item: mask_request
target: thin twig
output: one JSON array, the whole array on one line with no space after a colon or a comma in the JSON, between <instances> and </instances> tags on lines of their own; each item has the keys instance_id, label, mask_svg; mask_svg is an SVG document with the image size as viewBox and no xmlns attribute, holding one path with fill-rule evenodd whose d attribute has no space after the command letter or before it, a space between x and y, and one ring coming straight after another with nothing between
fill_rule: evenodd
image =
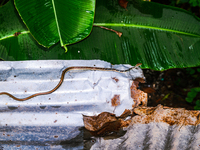
<instances>
[{"instance_id":1,"label":"thin twig","mask_svg":"<svg viewBox=\"0 0 200 150\"><path fill-rule=\"evenodd\" d=\"M123 33L112 29L110 29L102 26L94 25L93 26L99 27L103 29L108 30L114 32L115 32L120 38L122 34Z\"/></svg>"}]
</instances>

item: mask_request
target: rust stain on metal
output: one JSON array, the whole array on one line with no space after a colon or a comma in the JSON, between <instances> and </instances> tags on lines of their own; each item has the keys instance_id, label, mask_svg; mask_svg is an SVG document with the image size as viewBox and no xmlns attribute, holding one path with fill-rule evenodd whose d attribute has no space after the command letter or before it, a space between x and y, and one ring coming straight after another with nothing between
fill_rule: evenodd
<instances>
[{"instance_id":1,"label":"rust stain on metal","mask_svg":"<svg viewBox=\"0 0 200 150\"><path fill-rule=\"evenodd\" d=\"M116 117L116 115L112 113L107 112L103 112L96 116L87 116L83 115L83 120L85 128L90 131L93 132L93 135L101 136L106 134L110 132L117 131L122 128L125 127L129 126L130 122L131 124L132 119L126 120L126 121L122 119L126 119L128 116L132 116L133 112L132 114L133 111L126 109L125 109L123 113L118 117ZM147 105L147 94L137 89L137 85L133 82L131 88L131 96L135 102L135 105L132 107L136 107L142 103L143 107ZM120 105L120 95L115 94L111 100L111 105L114 107Z\"/></svg>"},{"instance_id":2,"label":"rust stain on metal","mask_svg":"<svg viewBox=\"0 0 200 150\"><path fill-rule=\"evenodd\" d=\"M131 92L131 98L134 100L135 104L133 107L137 107L141 104L143 106L147 106L147 93L144 92L138 89L137 88L137 84L136 86L135 82L134 80L130 88Z\"/></svg>"},{"instance_id":3,"label":"rust stain on metal","mask_svg":"<svg viewBox=\"0 0 200 150\"><path fill-rule=\"evenodd\" d=\"M170 125L175 125L175 124L180 126L193 125L197 126L200 122L200 112L198 111L185 110L184 108L174 108L164 107L161 105L156 106L158 107L139 107L134 109L134 113L138 114L132 118L132 123L138 123L147 124L151 122L161 122L166 123Z\"/></svg>"},{"instance_id":4,"label":"rust stain on metal","mask_svg":"<svg viewBox=\"0 0 200 150\"><path fill-rule=\"evenodd\" d=\"M116 82L120 81L119 80L119 79L115 77L111 78Z\"/></svg>"},{"instance_id":5,"label":"rust stain on metal","mask_svg":"<svg viewBox=\"0 0 200 150\"><path fill-rule=\"evenodd\" d=\"M111 102L112 106L116 106L120 105L120 95L114 95L114 96L111 100Z\"/></svg>"}]
</instances>

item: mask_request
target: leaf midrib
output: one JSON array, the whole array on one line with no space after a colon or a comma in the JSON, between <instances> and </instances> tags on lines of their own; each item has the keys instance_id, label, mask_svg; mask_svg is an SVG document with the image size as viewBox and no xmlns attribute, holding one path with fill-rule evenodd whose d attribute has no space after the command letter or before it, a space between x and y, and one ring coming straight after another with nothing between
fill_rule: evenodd
<instances>
[{"instance_id":1,"label":"leaf midrib","mask_svg":"<svg viewBox=\"0 0 200 150\"><path fill-rule=\"evenodd\" d=\"M1 38L0 37L0 41L13 37L15 37L15 35L13 33L12 35L8 35ZM25 34L29 34L31 32L29 31L24 31L20 32L20 35L18 36Z\"/></svg>"},{"instance_id":2,"label":"leaf midrib","mask_svg":"<svg viewBox=\"0 0 200 150\"><path fill-rule=\"evenodd\" d=\"M181 31L170 29L163 28L151 26L140 25L132 24L116 23L94 23L93 25L99 26L114 27L130 27L137 28L150 29L163 31L167 32L171 32L180 34L187 35L195 37L199 37L200 39L200 35L195 34Z\"/></svg>"},{"instance_id":3,"label":"leaf midrib","mask_svg":"<svg viewBox=\"0 0 200 150\"><path fill-rule=\"evenodd\" d=\"M53 10L54 14L57 27L60 40L61 46L63 46L63 42L61 36L60 30L57 17L56 10L54 2L54 0L52 0L53 9L54 11Z\"/></svg>"},{"instance_id":4,"label":"leaf midrib","mask_svg":"<svg viewBox=\"0 0 200 150\"><path fill-rule=\"evenodd\" d=\"M114 27L130 27L137 28L150 29L163 31L176 33L180 34L187 35L195 37L199 37L200 39L200 35L190 33L186 32L180 31L169 29L157 27L149 26L140 25L132 24L116 23L93 23L93 25L99 26ZM14 37L13 33L12 35L8 35L4 37L0 38L0 41L11 37ZM28 34L31 32L29 31L25 31L21 32L21 34ZM60 36L59 28L59 26L58 29L59 34ZM62 40L60 39L61 44L62 44ZM58 24L56 25L58 26ZM56 22L57 24L57 21ZM61 36L60 37L61 39Z\"/></svg>"}]
</instances>

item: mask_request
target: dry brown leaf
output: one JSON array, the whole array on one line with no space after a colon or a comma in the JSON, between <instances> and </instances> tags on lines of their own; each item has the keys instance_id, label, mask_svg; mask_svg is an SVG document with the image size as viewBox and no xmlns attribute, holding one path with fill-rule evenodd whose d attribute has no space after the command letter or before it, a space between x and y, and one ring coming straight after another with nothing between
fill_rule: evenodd
<instances>
[{"instance_id":1,"label":"dry brown leaf","mask_svg":"<svg viewBox=\"0 0 200 150\"><path fill-rule=\"evenodd\" d=\"M125 111L121 114L119 118L125 118L131 114L131 111L129 109L125 109Z\"/></svg>"},{"instance_id":2,"label":"dry brown leaf","mask_svg":"<svg viewBox=\"0 0 200 150\"><path fill-rule=\"evenodd\" d=\"M20 32L15 32L14 35L16 37L22 33Z\"/></svg>"},{"instance_id":3,"label":"dry brown leaf","mask_svg":"<svg viewBox=\"0 0 200 150\"><path fill-rule=\"evenodd\" d=\"M110 133L115 131L119 131L119 130L121 127L121 121L120 120L116 120L118 121L110 122L104 123L106 124L102 127L104 128L102 128L96 132L96 135L99 136L104 136Z\"/></svg>"},{"instance_id":4,"label":"dry brown leaf","mask_svg":"<svg viewBox=\"0 0 200 150\"><path fill-rule=\"evenodd\" d=\"M140 89L146 93L155 93L156 92L153 88L149 87L143 87Z\"/></svg>"},{"instance_id":5,"label":"dry brown leaf","mask_svg":"<svg viewBox=\"0 0 200 150\"><path fill-rule=\"evenodd\" d=\"M130 110L125 110L123 114L119 117L116 117L115 114L114 114L107 112L103 112L97 116L87 116L83 115L83 119L84 125L87 130L91 131L91 134L95 136L104 136L109 134L110 133L115 131L116 132L120 130L121 128L126 127L131 123L131 119L125 121L121 118L127 116L127 111L129 114Z\"/></svg>"},{"instance_id":6,"label":"dry brown leaf","mask_svg":"<svg viewBox=\"0 0 200 150\"><path fill-rule=\"evenodd\" d=\"M134 79L134 81L137 81L141 83L145 83L145 82L144 78L139 78L141 77Z\"/></svg>"},{"instance_id":7,"label":"dry brown leaf","mask_svg":"<svg viewBox=\"0 0 200 150\"><path fill-rule=\"evenodd\" d=\"M141 123L146 124L152 122L161 122L166 123L170 125L175 125L175 124L181 127L187 125L198 125L200 122L200 117L199 119L200 113L199 111L196 111L186 110L183 108L174 108L164 107L161 105L156 106L158 107L139 107L134 109L134 113L139 114L132 118L132 122L135 123Z\"/></svg>"},{"instance_id":8,"label":"dry brown leaf","mask_svg":"<svg viewBox=\"0 0 200 150\"><path fill-rule=\"evenodd\" d=\"M117 31L112 29L101 26L95 25L92 26L103 28L102 29L108 30L114 32L120 37L122 36L122 32Z\"/></svg>"},{"instance_id":9,"label":"dry brown leaf","mask_svg":"<svg viewBox=\"0 0 200 150\"><path fill-rule=\"evenodd\" d=\"M117 119L115 115L116 114L114 114L107 112L103 112L97 116L87 116L83 115L83 119L84 125L87 130L93 131L97 131L104 127L106 123L111 122L117 121Z\"/></svg>"},{"instance_id":10,"label":"dry brown leaf","mask_svg":"<svg viewBox=\"0 0 200 150\"><path fill-rule=\"evenodd\" d=\"M118 2L121 7L126 9L127 7L128 1L126 0L119 0Z\"/></svg>"}]
</instances>

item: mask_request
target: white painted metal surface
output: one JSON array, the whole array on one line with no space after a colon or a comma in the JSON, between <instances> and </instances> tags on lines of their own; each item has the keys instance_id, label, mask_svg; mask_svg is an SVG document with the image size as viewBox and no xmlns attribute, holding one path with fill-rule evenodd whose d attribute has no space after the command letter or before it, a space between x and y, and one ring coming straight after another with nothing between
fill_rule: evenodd
<instances>
[{"instance_id":1,"label":"white painted metal surface","mask_svg":"<svg viewBox=\"0 0 200 150\"><path fill-rule=\"evenodd\" d=\"M66 148L66 143L63 148L62 143L64 141L66 142L83 133L80 129L83 125L82 114L87 115L96 115L102 112L109 112L114 113L118 116L122 114L125 109L131 109L134 103L132 98L130 96L130 87L133 79L143 76L142 70L139 68L126 73L122 73L109 71L72 70L66 73L64 81L60 88L51 94L47 95L38 96L26 101L20 102L13 99L6 95L0 95L0 145L5 149L51 149L80 149L84 146L83 142L83 138L80 137L80 143L73 146L73 144ZM48 91L55 87L59 81L62 72L65 68L73 66L85 66L109 68L115 68L120 70L124 70L130 68L130 65L112 65L106 62L98 60L65 60L55 60L47 61L40 60L36 61L22 61L14 62L0 61L0 92L8 92L19 98L23 98L31 95L35 93ZM111 106L111 100L115 95L120 95L120 105L116 107Z\"/></svg>"}]
</instances>

